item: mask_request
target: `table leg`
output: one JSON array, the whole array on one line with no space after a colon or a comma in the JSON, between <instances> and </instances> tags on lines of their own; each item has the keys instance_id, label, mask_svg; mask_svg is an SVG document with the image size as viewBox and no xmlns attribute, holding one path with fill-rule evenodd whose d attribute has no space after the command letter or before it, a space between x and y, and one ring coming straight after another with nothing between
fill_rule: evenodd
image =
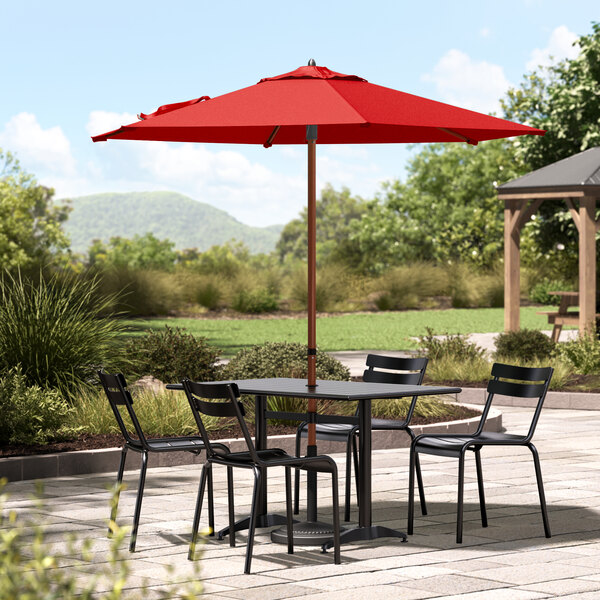
<instances>
[{"instance_id":1,"label":"table leg","mask_svg":"<svg viewBox=\"0 0 600 600\"><path fill-rule=\"evenodd\" d=\"M256 518L256 527L262 528L285 524L287 519L283 516L278 514L267 514L267 484L266 469L263 469L263 475L261 478L261 485L258 491L258 508ZM267 406L267 401L266 396L255 396L255 425L256 429L255 438L255 446L257 450L267 449L267 431L265 413ZM240 520L235 523L235 531L245 530L249 528L249 517ZM218 539L221 540L229 534L229 525L217 533Z\"/></svg>"},{"instance_id":2,"label":"table leg","mask_svg":"<svg viewBox=\"0 0 600 600\"><path fill-rule=\"evenodd\" d=\"M371 424L371 399L359 401L359 453L360 483L359 496L360 500L359 507L359 522L358 527L345 530L341 533L340 544L371 540L386 537L400 537L404 543L408 540L405 533L386 527L372 525L372 491L371 484L372 470L371 457L372 447ZM332 537L322 545L323 552L334 546Z\"/></svg>"}]
</instances>

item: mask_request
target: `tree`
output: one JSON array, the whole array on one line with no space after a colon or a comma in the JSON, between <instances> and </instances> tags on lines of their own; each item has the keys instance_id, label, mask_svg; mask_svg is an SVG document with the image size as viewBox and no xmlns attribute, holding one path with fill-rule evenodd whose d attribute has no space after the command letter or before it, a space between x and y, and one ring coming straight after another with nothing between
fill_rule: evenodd
<instances>
[{"instance_id":1,"label":"tree","mask_svg":"<svg viewBox=\"0 0 600 600\"><path fill-rule=\"evenodd\" d=\"M370 205L368 211L360 221L353 224L351 238L359 247L363 271L378 273L391 266L413 261L445 262L458 260L470 262L480 266L491 266L503 253L503 217L502 208L497 198L495 187L521 174L511 159L511 142L506 140L487 141L476 147L459 144L429 144L409 162L406 184L396 180L385 185L383 194Z\"/></svg>"},{"instance_id":2,"label":"tree","mask_svg":"<svg viewBox=\"0 0 600 600\"><path fill-rule=\"evenodd\" d=\"M18 162L10 152L4 153L0 148L0 267L6 269L27 268L48 262L68 248L68 238L62 230L62 223L67 219L70 208L66 205L57 206L53 204L54 190L38 184L33 176L24 172Z\"/></svg>"},{"instance_id":3,"label":"tree","mask_svg":"<svg viewBox=\"0 0 600 600\"><path fill-rule=\"evenodd\" d=\"M509 90L502 104L506 118L526 123L534 127L548 130L544 136L525 136L519 139L515 155L528 169L536 169L600 144L600 23L592 23L592 34L581 36L575 43L580 49L579 55L573 59L566 59L556 64L527 75L519 88Z\"/></svg>"},{"instance_id":4,"label":"tree","mask_svg":"<svg viewBox=\"0 0 600 600\"><path fill-rule=\"evenodd\" d=\"M169 240L160 240L151 233L147 233L142 236L136 235L131 239L118 237L112 237L107 244L99 240L94 240L88 251L89 263L92 266L110 265L135 269L144 269L173 270L177 254L174 249L174 243Z\"/></svg>"},{"instance_id":5,"label":"tree","mask_svg":"<svg viewBox=\"0 0 600 600\"><path fill-rule=\"evenodd\" d=\"M576 43L580 49L579 56L526 75L520 88L510 90L502 104L506 118L528 123L535 127L547 130L544 136L527 136L520 138L515 150L515 157L527 171L537 169L600 144L600 23L592 23L592 34L581 36ZM542 204L534 222L529 225L530 233L535 241L531 250L524 255L525 261L538 261L544 257L552 258L551 262L562 265L565 277L577 266L577 230L564 204L547 201Z\"/></svg>"},{"instance_id":6,"label":"tree","mask_svg":"<svg viewBox=\"0 0 600 600\"><path fill-rule=\"evenodd\" d=\"M350 190L345 187L338 193L329 183L322 191L316 206L317 254L317 262L322 264L327 261L353 263L356 248L349 238L350 224L361 217L367 206L367 202L361 198L351 196ZM276 246L276 250L282 262L291 258L295 259L306 260L307 254L307 208L302 211L300 218L291 221L283 229L279 240Z\"/></svg>"}]
</instances>

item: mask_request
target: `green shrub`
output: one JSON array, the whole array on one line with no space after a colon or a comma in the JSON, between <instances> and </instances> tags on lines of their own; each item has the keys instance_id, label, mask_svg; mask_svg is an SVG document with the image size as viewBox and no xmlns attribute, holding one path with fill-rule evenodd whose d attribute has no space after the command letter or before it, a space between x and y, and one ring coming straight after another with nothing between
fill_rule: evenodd
<instances>
[{"instance_id":1,"label":"green shrub","mask_svg":"<svg viewBox=\"0 0 600 600\"><path fill-rule=\"evenodd\" d=\"M118 338L125 326L109 314L115 297L100 295L96 278L90 280L73 276L53 276L46 280L42 278L35 282L18 276L14 278L6 274L0 280L0 373L6 372L19 364L28 384L60 389L64 394L70 394L81 385L97 384L97 368L102 365L108 368L120 368L125 360Z\"/></svg>"},{"instance_id":2,"label":"green shrub","mask_svg":"<svg viewBox=\"0 0 600 600\"><path fill-rule=\"evenodd\" d=\"M504 303L504 281L503 276L500 272L478 273L468 266L463 264L455 264L448 269L448 275L450 283L450 292L452 300L452 306L456 308L501 307Z\"/></svg>"},{"instance_id":3,"label":"green shrub","mask_svg":"<svg viewBox=\"0 0 600 600\"><path fill-rule=\"evenodd\" d=\"M386 273L373 282L373 289L376 294L375 304L379 310L398 310L416 308L420 306L424 298L442 295L446 293L448 286L448 279L444 270L436 266L426 263L418 263L391 269Z\"/></svg>"},{"instance_id":4,"label":"green shrub","mask_svg":"<svg viewBox=\"0 0 600 600\"><path fill-rule=\"evenodd\" d=\"M564 291L572 289L572 286L560 280L554 280L544 279L531 287L529 294L530 300L537 303L547 305L559 305L561 300L560 296L553 295L549 295L548 292L555 291Z\"/></svg>"},{"instance_id":5,"label":"green shrub","mask_svg":"<svg viewBox=\"0 0 600 600\"><path fill-rule=\"evenodd\" d=\"M426 335L419 337L419 345L421 352L431 360L435 361L446 357L459 362L463 362L482 358L486 351L475 344L468 341L468 335L454 334L443 334L443 336L436 336L431 328L426 328Z\"/></svg>"},{"instance_id":6,"label":"green shrub","mask_svg":"<svg viewBox=\"0 0 600 600\"><path fill-rule=\"evenodd\" d=\"M196 381L208 381L216 379L219 370L216 364L220 354L219 350L207 344L205 338L198 338L185 332L179 328L171 328L167 326L161 331L149 331L147 335L130 339L126 345L126 350L132 362L133 374L139 376L150 375L166 383L175 383L187 378Z\"/></svg>"},{"instance_id":7,"label":"green shrub","mask_svg":"<svg viewBox=\"0 0 600 600\"><path fill-rule=\"evenodd\" d=\"M225 367L222 374L224 379L244 379L281 377L294 378L306 378L308 369L307 364L307 346L299 343L275 342L268 342L264 344L241 350ZM317 351L316 360L316 373L318 379L335 380L350 380L349 370L341 362L324 352ZM280 397L269 397L267 401L269 410L299 412L305 412L307 402L303 399ZM249 415L253 415L253 403L245 402ZM327 412L327 406L320 402L319 412ZM353 403L348 403L348 414L352 414L354 407Z\"/></svg>"},{"instance_id":8,"label":"green shrub","mask_svg":"<svg viewBox=\"0 0 600 600\"><path fill-rule=\"evenodd\" d=\"M267 289L263 288L259 288L252 290L241 290L235 293L232 300L232 308L238 312L256 314L268 312L272 312L278 310L278 301L274 294Z\"/></svg>"},{"instance_id":9,"label":"green shrub","mask_svg":"<svg viewBox=\"0 0 600 600\"><path fill-rule=\"evenodd\" d=\"M332 264L319 267L317 271L316 300L316 308L318 312L332 311L338 304L347 300L349 295L349 275L345 267ZM303 310L307 309L308 293L307 270L304 266L293 271L288 280L288 289L287 293L294 306Z\"/></svg>"},{"instance_id":10,"label":"green shrub","mask_svg":"<svg viewBox=\"0 0 600 600\"><path fill-rule=\"evenodd\" d=\"M106 295L114 295L119 294L118 299L113 308L116 312L137 316L167 315L182 307L184 293L179 279L176 274L154 270L136 269L126 266L109 265L96 271L101 281L100 291Z\"/></svg>"},{"instance_id":11,"label":"green shrub","mask_svg":"<svg viewBox=\"0 0 600 600\"><path fill-rule=\"evenodd\" d=\"M195 282L193 300L202 306L210 310L214 310L219 307L223 299L224 295L219 278L213 275L206 275L204 276L199 276L197 281Z\"/></svg>"},{"instance_id":12,"label":"green shrub","mask_svg":"<svg viewBox=\"0 0 600 600\"><path fill-rule=\"evenodd\" d=\"M43 444L49 441L68 437L74 431L66 429L65 425L71 410L69 405L57 390L44 389L36 385L28 386L26 380L19 367L15 367L0 377L0 444Z\"/></svg>"},{"instance_id":13,"label":"green shrub","mask_svg":"<svg viewBox=\"0 0 600 600\"><path fill-rule=\"evenodd\" d=\"M600 340L596 335L588 334L567 342L556 344L556 355L569 363L577 374L592 374L596 375L600 374Z\"/></svg>"},{"instance_id":14,"label":"green shrub","mask_svg":"<svg viewBox=\"0 0 600 600\"><path fill-rule=\"evenodd\" d=\"M545 334L537 330L522 329L518 331L511 331L500 333L495 339L496 350L495 357L500 360L512 360L517 359L523 361L540 360L549 359L552 355L556 344Z\"/></svg>"}]
</instances>

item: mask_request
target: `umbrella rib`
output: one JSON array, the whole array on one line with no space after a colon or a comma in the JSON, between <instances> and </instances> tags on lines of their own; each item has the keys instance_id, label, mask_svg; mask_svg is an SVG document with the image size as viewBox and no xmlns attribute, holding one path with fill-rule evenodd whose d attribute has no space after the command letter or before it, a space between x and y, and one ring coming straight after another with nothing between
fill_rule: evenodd
<instances>
[{"instance_id":1,"label":"umbrella rib","mask_svg":"<svg viewBox=\"0 0 600 600\"><path fill-rule=\"evenodd\" d=\"M441 127L436 128L440 131L444 132L457 138L460 139L465 142L472 145L477 145L478 141L477 140L473 140L461 134L450 129L445 128Z\"/></svg>"},{"instance_id":2,"label":"umbrella rib","mask_svg":"<svg viewBox=\"0 0 600 600\"><path fill-rule=\"evenodd\" d=\"M266 149L267 148L271 147L274 139L280 129L280 125L276 125L273 130L269 136L267 140L263 145Z\"/></svg>"}]
</instances>

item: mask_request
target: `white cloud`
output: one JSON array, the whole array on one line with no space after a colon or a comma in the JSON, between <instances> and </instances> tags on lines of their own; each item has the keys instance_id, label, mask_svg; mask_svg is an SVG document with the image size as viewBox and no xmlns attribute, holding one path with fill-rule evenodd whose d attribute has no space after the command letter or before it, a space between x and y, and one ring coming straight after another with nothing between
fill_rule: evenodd
<instances>
[{"instance_id":1,"label":"white cloud","mask_svg":"<svg viewBox=\"0 0 600 600\"><path fill-rule=\"evenodd\" d=\"M465 53L456 49L451 49L440 59L431 72L422 76L422 80L434 84L441 101L457 105L461 107L486 113L499 111L499 100L510 86L502 67L485 61L475 61Z\"/></svg>"},{"instance_id":2,"label":"white cloud","mask_svg":"<svg viewBox=\"0 0 600 600\"><path fill-rule=\"evenodd\" d=\"M572 32L565 26L561 25L553 30L550 36L547 46L541 49L537 48L532 51L530 55L530 60L525 64L528 71L533 70L541 66L546 67L565 58L572 59L576 57L579 52L579 47L572 44L579 38L576 34Z\"/></svg>"},{"instance_id":3,"label":"white cloud","mask_svg":"<svg viewBox=\"0 0 600 600\"><path fill-rule=\"evenodd\" d=\"M86 130L91 137L103 133L117 129L122 125L130 124L137 121L137 117L133 114L129 113L119 113L97 110L91 112L86 126Z\"/></svg>"},{"instance_id":4,"label":"white cloud","mask_svg":"<svg viewBox=\"0 0 600 600\"><path fill-rule=\"evenodd\" d=\"M3 131L0 131L0 146L15 153L19 159L28 170L39 171L51 171L58 175L74 176L76 172L76 165L68 139L60 127L56 126L44 130L33 113L22 112L12 117L6 124Z\"/></svg>"}]
</instances>

